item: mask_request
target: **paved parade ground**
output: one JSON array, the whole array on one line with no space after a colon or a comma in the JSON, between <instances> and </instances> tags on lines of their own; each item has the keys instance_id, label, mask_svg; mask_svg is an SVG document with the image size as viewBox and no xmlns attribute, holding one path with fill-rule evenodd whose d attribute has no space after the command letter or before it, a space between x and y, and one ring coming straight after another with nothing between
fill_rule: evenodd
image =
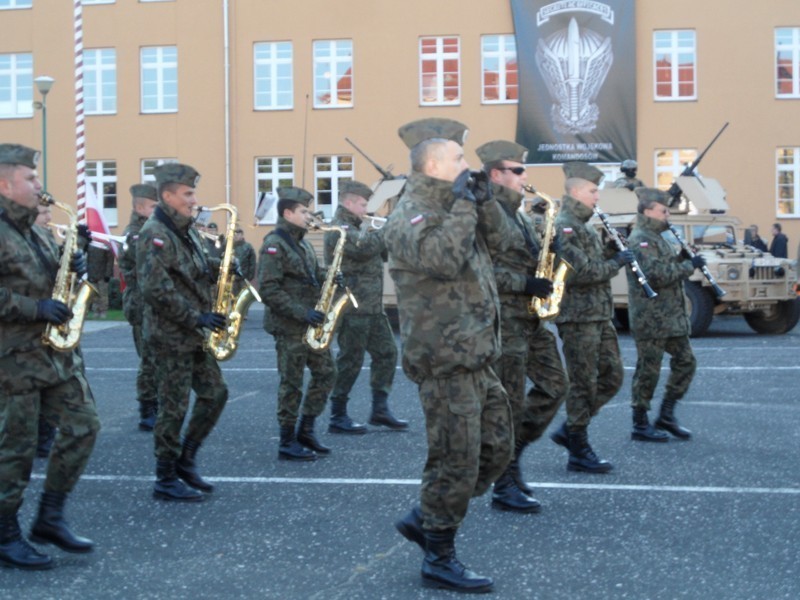
<instances>
[{"instance_id":1,"label":"paved parade ground","mask_svg":"<svg viewBox=\"0 0 800 600\"><path fill-rule=\"evenodd\" d=\"M390 402L396 416L412 421L409 433L373 429L363 437L327 434L328 410L318 423L319 438L334 450L330 457L311 463L279 463L275 397L278 379L273 341L261 330L261 312L255 306L243 332L238 356L222 365L231 396L220 423L198 455L200 472L217 487L204 503L183 505L156 501L151 497L155 466L151 434L138 431L134 387L137 361L129 327L124 323L90 322L81 342L103 427L86 472L67 504L67 516L75 532L97 542L93 555L69 555L49 546L57 568L42 573L0 569L0 599L160 599L251 598L324 600L454 598L455 593L420 588L421 551L399 535L392 525L418 498L418 484L425 456L425 434L415 386L399 370ZM693 441L652 444L630 441L630 381L635 363L635 347L629 335L620 335L626 378L623 389L590 425L590 439L599 455L617 466L611 474L596 475L566 472L566 451L544 438L525 451L523 471L544 507L540 514L520 515L490 510L488 495L475 500L455 542L460 559L473 570L495 578L494 598L523 599L795 599L800 597L800 330L774 337L755 335L739 317L716 319L707 336L692 341L699 365L695 383L676 414L695 434ZM19 521L27 533L41 488L45 462L38 458ZM349 405L350 416L363 423L369 416L368 372L363 371Z\"/></svg>"}]
</instances>

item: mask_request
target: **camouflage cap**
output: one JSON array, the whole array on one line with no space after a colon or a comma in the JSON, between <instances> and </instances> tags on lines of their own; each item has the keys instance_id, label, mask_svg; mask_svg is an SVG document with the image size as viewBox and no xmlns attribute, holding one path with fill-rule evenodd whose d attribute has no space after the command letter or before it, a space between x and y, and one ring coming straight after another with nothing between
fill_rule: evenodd
<instances>
[{"instance_id":1,"label":"camouflage cap","mask_svg":"<svg viewBox=\"0 0 800 600\"><path fill-rule=\"evenodd\" d=\"M525 163L527 158L528 149L516 143L503 140L495 140L484 144L478 147L475 151L483 164L487 164L503 160Z\"/></svg>"},{"instance_id":2,"label":"camouflage cap","mask_svg":"<svg viewBox=\"0 0 800 600\"><path fill-rule=\"evenodd\" d=\"M566 178L578 178L586 180L598 185L604 176L603 172L588 163L577 161L572 162L563 163L562 168L565 174Z\"/></svg>"},{"instance_id":3,"label":"camouflage cap","mask_svg":"<svg viewBox=\"0 0 800 600\"><path fill-rule=\"evenodd\" d=\"M466 140L468 132L467 126L455 120L443 118L429 118L413 121L402 126L398 130L398 135L410 150L422 142L431 139L440 138L453 141L463 146Z\"/></svg>"},{"instance_id":4,"label":"camouflage cap","mask_svg":"<svg viewBox=\"0 0 800 600\"><path fill-rule=\"evenodd\" d=\"M339 199L343 198L347 194L352 194L363 198L369 200L373 193L372 189L363 183L356 181L344 181L339 187Z\"/></svg>"},{"instance_id":5,"label":"camouflage cap","mask_svg":"<svg viewBox=\"0 0 800 600\"><path fill-rule=\"evenodd\" d=\"M307 191L301 188L295 187L280 187L277 192L279 200L288 200L300 203L307 207L308 207L313 199L313 196Z\"/></svg>"},{"instance_id":6,"label":"camouflage cap","mask_svg":"<svg viewBox=\"0 0 800 600\"><path fill-rule=\"evenodd\" d=\"M637 187L634 191L640 203L645 204L652 205L653 201L669 207L671 200L671 196L667 192L656 188L642 187Z\"/></svg>"},{"instance_id":7,"label":"camouflage cap","mask_svg":"<svg viewBox=\"0 0 800 600\"><path fill-rule=\"evenodd\" d=\"M0 164L15 165L20 165L35 169L37 165L40 156L40 152L31 148L17 144L0 144Z\"/></svg>"},{"instance_id":8,"label":"camouflage cap","mask_svg":"<svg viewBox=\"0 0 800 600\"><path fill-rule=\"evenodd\" d=\"M200 178L199 173L192 167L188 165L177 163L165 163L155 167L154 172L156 183L160 186L169 183L176 183L195 188Z\"/></svg>"},{"instance_id":9,"label":"camouflage cap","mask_svg":"<svg viewBox=\"0 0 800 600\"><path fill-rule=\"evenodd\" d=\"M157 190L153 185L149 184L135 184L130 187L130 192L132 197L146 198L153 200L157 200Z\"/></svg>"}]
</instances>

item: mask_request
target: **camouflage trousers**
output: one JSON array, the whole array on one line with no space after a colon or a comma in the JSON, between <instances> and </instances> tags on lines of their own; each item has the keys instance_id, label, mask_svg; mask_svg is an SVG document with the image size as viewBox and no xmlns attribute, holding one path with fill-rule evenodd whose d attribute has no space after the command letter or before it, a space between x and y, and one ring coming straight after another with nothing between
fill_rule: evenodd
<instances>
[{"instance_id":1,"label":"camouflage trousers","mask_svg":"<svg viewBox=\"0 0 800 600\"><path fill-rule=\"evenodd\" d=\"M387 315L382 313L367 315L347 315L343 317L338 329L337 338L339 352L336 358L336 379L332 393L333 398L346 400L360 373L366 352L371 356L370 373L370 386L373 392L383 392L388 395L391 389L396 370L397 356L397 348Z\"/></svg>"},{"instance_id":2,"label":"camouflage trousers","mask_svg":"<svg viewBox=\"0 0 800 600\"><path fill-rule=\"evenodd\" d=\"M275 341L280 379L278 392L277 413L278 423L282 427L295 425L302 406L302 414L315 417L320 415L324 410L328 395L333 386L336 376L336 368L330 349L323 352L314 352L299 338L277 335ZM304 401L303 400L303 379L306 365L311 375Z\"/></svg>"},{"instance_id":3,"label":"camouflage trousers","mask_svg":"<svg viewBox=\"0 0 800 600\"><path fill-rule=\"evenodd\" d=\"M677 400L683 397L691 384L696 368L696 360L692 351L688 336L679 336L666 338L641 340L636 341L638 358L632 384L632 407L642 407L649 411L653 396L659 380L662 361L664 353L670 354L670 374L665 389L665 397Z\"/></svg>"},{"instance_id":4,"label":"camouflage trousers","mask_svg":"<svg viewBox=\"0 0 800 600\"><path fill-rule=\"evenodd\" d=\"M538 320L514 320L513 324L503 324L502 334L503 354L495 366L495 370L508 394L512 412L515 440L531 443L540 438L547 428L564 400L568 387L568 381L557 346L555 336ZM526 376L535 384L526 394Z\"/></svg>"},{"instance_id":5,"label":"camouflage trousers","mask_svg":"<svg viewBox=\"0 0 800 600\"><path fill-rule=\"evenodd\" d=\"M109 308L109 282L102 280L92 283L97 288L98 292L94 297L91 306L91 311L97 314L107 312Z\"/></svg>"},{"instance_id":6,"label":"camouflage trousers","mask_svg":"<svg viewBox=\"0 0 800 600\"><path fill-rule=\"evenodd\" d=\"M158 387L156 373L155 352L153 348L148 347L144 339L142 325L132 325L135 347L140 360L136 380L137 401L140 403L149 402L156 403L158 398Z\"/></svg>"},{"instance_id":7,"label":"camouflage trousers","mask_svg":"<svg viewBox=\"0 0 800 600\"><path fill-rule=\"evenodd\" d=\"M62 378L48 365L42 364L31 376L18 375L11 390L6 385L0 392L0 505L0 516L15 514L21 505L24 491L30 480L37 445L39 413L58 430L48 461L44 491L70 493L85 469L92 452L100 426L94 399L82 369L76 369L70 377ZM3 362L16 359L13 355L2 358Z\"/></svg>"},{"instance_id":8,"label":"camouflage trousers","mask_svg":"<svg viewBox=\"0 0 800 600\"><path fill-rule=\"evenodd\" d=\"M176 461L182 450L181 431L189 407L190 391L194 391L196 395L191 414L185 433L185 437L201 444L217 424L228 398L228 389L216 360L202 348L187 351L159 348L155 354L157 370L159 407L154 432L155 457L159 460Z\"/></svg>"},{"instance_id":9,"label":"camouflage trousers","mask_svg":"<svg viewBox=\"0 0 800 600\"><path fill-rule=\"evenodd\" d=\"M513 435L508 397L499 379L490 367L478 371L461 373L445 378L430 378L419 383L419 394L426 421L428 452L421 485L421 506L425 529L436 530L457 528L465 517L470 499L482 495L504 471L512 457Z\"/></svg>"},{"instance_id":10,"label":"camouflage trousers","mask_svg":"<svg viewBox=\"0 0 800 600\"><path fill-rule=\"evenodd\" d=\"M568 428L572 430L585 429L596 414L620 389L624 376L617 336L612 323L608 321L581 323L564 323L558 325L558 331L563 343L562 349L564 354L570 384L566 402Z\"/></svg>"}]
</instances>

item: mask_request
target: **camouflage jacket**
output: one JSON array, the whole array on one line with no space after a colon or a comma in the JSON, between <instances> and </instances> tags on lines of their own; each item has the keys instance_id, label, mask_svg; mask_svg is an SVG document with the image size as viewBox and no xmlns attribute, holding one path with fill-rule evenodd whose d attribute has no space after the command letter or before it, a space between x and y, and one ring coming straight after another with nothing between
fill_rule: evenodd
<instances>
[{"instance_id":1,"label":"camouflage jacket","mask_svg":"<svg viewBox=\"0 0 800 600\"><path fill-rule=\"evenodd\" d=\"M203 242L194 228L191 219L181 216L163 202L159 202L152 216L141 228L136 248L137 279L144 303L144 334L146 339L179 351L197 350L204 342L204 332L196 324L200 313L212 311L212 294L218 270L210 263L203 250Z\"/></svg>"},{"instance_id":2,"label":"camouflage jacket","mask_svg":"<svg viewBox=\"0 0 800 600\"><path fill-rule=\"evenodd\" d=\"M564 296L556 323L605 321L613 317L613 300L610 281L620 268L619 264L612 258L607 258L600 236L588 222L594 213L591 209L570 196L564 196L561 208L556 220L555 231L558 235L560 244L559 258L565 260L571 265L572 269L566 280Z\"/></svg>"},{"instance_id":3,"label":"camouflage jacket","mask_svg":"<svg viewBox=\"0 0 800 600\"><path fill-rule=\"evenodd\" d=\"M292 224L280 217L276 228L265 236L260 252L258 264L258 289L265 307L264 322L264 330L273 335L303 336L308 327L305 317L307 310L313 309L319 299L326 271L319 266L313 246L304 238L307 231Z\"/></svg>"},{"instance_id":4,"label":"camouflage jacket","mask_svg":"<svg viewBox=\"0 0 800 600\"><path fill-rule=\"evenodd\" d=\"M239 261L240 269L246 280L251 281L256 275L256 254L252 245L247 242L242 240L242 241L235 241L233 246L234 254Z\"/></svg>"},{"instance_id":5,"label":"camouflage jacket","mask_svg":"<svg viewBox=\"0 0 800 600\"><path fill-rule=\"evenodd\" d=\"M418 383L430 377L447 377L459 372L474 371L491 364L500 357L499 300L487 243L479 228L492 236L498 231L495 226L502 223L501 209L494 200L481 207L482 217L474 203L453 196L451 183L413 172L407 182L401 199L384 227L391 275L396 285L402 343L402 362L404 371L411 380ZM503 249L500 240L496 240L498 249Z\"/></svg>"},{"instance_id":6,"label":"camouflage jacket","mask_svg":"<svg viewBox=\"0 0 800 600\"><path fill-rule=\"evenodd\" d=\"M613 182L613 188L623 188L634 189L640 187L644 187L643 181L635 177L631 178L632 177L622 176L618 178Z\"/></svg>"},{"instance_id":7,"label":"camouflage jacket","mask_svg":"<svg viewBox=\"0 0 800 600\"><path fill-rule=\"evenodd\" d=\"M345 282L358 302L357 314L380 314L383 310L383 264L387 255L382 229L370 232L362 231L362 220L344 207L339 206L331 223L344 229L346 237L341 265L341 270L345 278ZM329 230L324 237L324 253L326 266L332 263L335 248L339 240L339 232ZM348 312L352 312L353 308L348 306Z\"/></svg>"},{"instance_id":8,"label":"camouflage jacket","mask_svg":"<svg viewBox=\"0 0 800 600\"><path fill-rule=\"evenodd\" d=\"M131 216L130 222L125 231L126 239L126 246L119 255L118 262L121 274L125 282L125 289L122 296L124 313L126 318L131 325L141 325L143 317L143 302L137 280L136 263L136 253L140 231L147 218L134 212Z\"/></svg>"},{"instance_id":9,"label":"camouflage jacket","mask_svg":"<svg viewBox=\"0 0 800 600\"><path fill-rule=\"evenodd\" d=\"M109 280L113 275L115 256L108 246L103 244L102 247L94 244L89 244L87 251L87 260L88 278L90 282L94 283Z\"/></svg>"},{"instance_id":10,"label":"camouflage jacket","mask_svg":"<svg viewBox=\"0 0 800 600\"><path fill-rule=\"evenodd\" d=\"M660 234L669 228L667 223L638 214L631 234L628 238L629 248L635 255L652 288L658 293L658 297L647 299L633 274L628 268L629 321L632 334L635 339L655 339L690 335L690 326L683 283L694 271L691 261L683 258L676 252L674 247Z\"/></svg>"}]
</instances>

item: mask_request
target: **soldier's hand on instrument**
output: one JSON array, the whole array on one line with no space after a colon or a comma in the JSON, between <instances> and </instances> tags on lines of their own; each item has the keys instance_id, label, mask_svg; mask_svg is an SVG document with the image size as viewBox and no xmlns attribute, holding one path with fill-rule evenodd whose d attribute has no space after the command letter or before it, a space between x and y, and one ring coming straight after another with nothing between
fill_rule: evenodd
<instances>
[{"instance_id":1,"label":"soldier's hand on instrument","mask_svg":"<svg viewBox=\"0 0 800 600\"><path fill-rule=\"evenodd\" d=\"M325 314L317 310L313 309L308 309L305 314L305 321L309 324L315 326L322 325L325 321Z\"/></svg>"},{"instance_id":2,"label":"soldier's hand on instrument","mask_svg":"<svg viewBox=\"0 0 800 600\"><path fill-rule=\"evenodd\" d=\"M243 273L241 270L241 265L238 257L233 256L231 263L231 267L235 275L243 279L245 278Z\"/></svg>"},{"instance_id":3,"label":"soldier's hand on instrument","mask_svg":"<svg viewBox=\"0 0 800 600\"><path fill-rule=\"evenodd\" d=\"M541 298L547 298L553 291L553 283L549 279L532 277L528 277L526 281L525 294L535 296Z\"/></svg>"},{"instance_id":4,"label":"soldier's hand on instrument","mask_svg":"<svg viewBox=\"0 0 800 600\"><path fill-rule=\"evenodd\" d=\"M336 286L340 288L344 288L346 287L345 280L343 273L340 271L335 274L334 279L335 280L333 280Z\"/></svg>"},{"instance_id":5,"label":"soldier's hand on instrument","mask_svg":"<svg viewBox=\"0 0 800 600\"><path fill-rule=\"evenodd\" d=\"M614 255L614 260L621 266L625 265L630 264L635 261L635 257L632 251L628 249L621 251Z\"/></svg>"},{"instance_id":6,"label":"soldier's hand on instrument","mask_svg":"<svg viewBox=\"0 0 800 600\"><path fill-rule=\"evenodd\" d=\"M70 266L70 270L76 274L81 278L87 274L87 262L85 254L81 250L76 250L73 254L71 259Z\"/></svg>"},{"instance_id":7,"label":"soldier's hand on instrument","mask_svg":"<svg viewBox=\"0 0 800 600\"><path fill-rule=\"evenodd\" d=\"M472 173L467 169L465 170L461 172L454 182L452 187L452 191L456 198L459 198L467 200L471 202L477 202L476 198L471 189L470 188L469 181Z\"/></svg>"},{"instance_id":8,"label":"soldier's hand on instrument","mask_svg":"<svg viewBox=\"0 0 800 600\"><path fill-rule=\"evenodd\" d=\"M91 231L86 224L80 223L77 227L77 233L80 238L82 238L82 245L86 245L92 241L92 236Z\"/></svg>"},{"instance_id":9,"label":"soldier's hand on instrument","mask_svg":"<svg viewBox=\"0 0 800 600\"><path fill-rule=\"evenodd\" d=\"M557 233L552 239L549 250L551 253L558 254L561 250L561 242L560 238Z\"/></svg>"},{"instance_id":10,"label":"soldier's hand on instrument","mask_svg":"<svg viewBox=\"0 0 800 600\"><path fill-rule=\"evenodd\" d=\"M490 181L487 172L480 170L482 171L470 171L471 178L468 185L472 191L477 203L482 204L492 199L493 195Z\"/></svg>"},{"instance_id":11,"label":"soldier's hand on instrument","mask_svg":"<svg viewBox=\"0 0 800 600\"><path fill-rule=\"evenodd\" d=\"M227 321L225 316L219 313L213 312L204 312L199 315L197 319L197 327L210 329L216 331L223 329L226 325Z\"/></svg>"},{"instance_id":12,"label":"soldier's hand on instrument","mask_svg":"<svg viewBox=\"0 0 800 600\"><path fill-rule=\"evenodd\" d=\"M68 319L72 317L72 312L67 305L60 301L52 299L41 299L37 303L36 321L44 321L58 325L64 324Z\"/></svg>"},{"instance_id":13,"label":"soldier's hand on instrument","mask_svg":"<svg viewBox=\"0 0 800 600\"><path fill-rule=\"evenodd\" d=\"M696 269L700 269L706 266L707 261L703 256L699 255L695 255L691 260L692 266Z\"/></svg>"}]
</instances>

